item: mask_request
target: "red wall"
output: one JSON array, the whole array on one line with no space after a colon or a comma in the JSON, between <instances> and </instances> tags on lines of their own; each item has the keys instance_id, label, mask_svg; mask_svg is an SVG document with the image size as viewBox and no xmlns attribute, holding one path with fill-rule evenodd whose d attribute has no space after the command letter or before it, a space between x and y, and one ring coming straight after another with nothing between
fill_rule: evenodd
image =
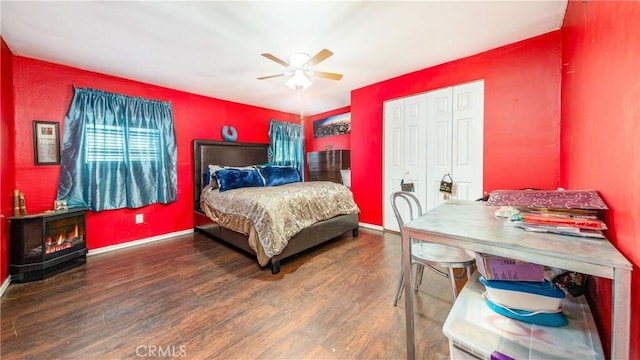
<instances>
[{"instance_id":1,"label":"red wall","mask_svg":"<svg viewBox=\"0 0 640 360\"><path fill-rule=\"evenodd\" d=\"M13 61L15 104L16 149L22 149L15 154L15 186L25 193L27 209L30 213L40 212L52 208L57 191L59 166L34 166L33 153L32 120L60 121L62 137L64 117L73 94L72 85L87 87L134 96L172 102L178 149L178 198L176 202L166 205L152 205L137 209L125 209L90 213L87 217L87 242L90 249L97 248L193 228L193 217L192 140L196 138L222 140L221 129L222 125L232 125L238 130L238 142L251 142L268 143L268 128L270 119L285 121L300 121L297 115L220 100L72 68L21 57L14 57ZM134 216L139 213L144 214L145 223L136 225Z\"/></svg>"},{"instance_id":2,"label":"red wall","mask_svg":"<svg viewBox=\"0 0 640 360\"><path fill-rule=\"evenodd\" d=\"M329 147L336 150L343 149L350 149L350 143L351 135L349 134L316 138L313 137L313 122L334 115L346 113L350 111L350 106L337 109L307 117L304 124L305 128L305 152L321 151L326 149ZM308 167L305 165L305 178L308 178Z\"/></svg>"},{"instance_id":3,"label":"red wall","mask_svg":"<svg viewBox=\"0 0 640 360\"><path fill-rule=\"evenodd\" d=\"M305 150L308 152L325 150L329 145L334 149L350 149L350 145L351 135L349 134L316 138L313 137L313 122L317 120L323 119L331 116L350 112L350 108L348 105L347 107L341 108L311 116L305 118Z\"/></svg>"},{"instance_id":4,"label":"red wall","mask_svg":"<svg viewBox=\"0 0 640 360\"><path fill-rule=\"evenodd\" d=\"M483 78L485 82L485 189L524 187L553 188L558 184L560 44L560 32L556 32L414 73L352 91L352 134L315 140L307 139L307 150L318 150L331 143L335 148L351 148L352 178L354 194L361 209L361 222L382 225L382 101ZM35 212L51 209L56 192L59 167L55 166L33 166L32 120L50 120L62 122L72 95L72 86L89 87L136 96L171 101L173 105L178 141L178 201L169 205L155 205L133 210L121 210L92 213L88 216L88 242L91 249L191 228L191 201L192 196L191 161L191 140L195 138L221 139L220 129L223 124L235 125L239 132L239 141L267 142L268 119L296 122L299 116L210 98L15 56L13 71L14 76L16 148L27 149L15 155L15 187L26 193L28 212ZM343 112L349 107L315 115L305 121L309 128L313 120ZM138 213L145 214L145 224L135 225L133 216Z\"/></svg>"},{"instance_id":5,"label":"red wall","mask_svg":"<svg viewBox=\"0 0 640 360\"><path fill-rule=\"evenodd\" d=\"M561 186L568 188L596 189L610 208L606 213L605 221L608 226L607 237L634 266L635 270L632 275L632 309L630 359L640 359L640 323L636 321L640 307L640 277L637 272L640 259L640 196L638 190L640 179L640 76L640 2L587 2L569 1L563 27L562 115L561 140ZM611 281L597 278L593 290L593 310L599 323L602 341L608 353L610 348L611 324Z\"/></svg>"},{"instance_id":6,"label":"red wall","mask_svg":"<svg viewBox=\"0 0 640 360\"><path fill-rule=\"evenodd\" d=\"M598 190L610 207L605 219L610 229L606 235L636 267L640 261L640 248L636 239L640 237L640 199L636 189L640 179L640 167L637 156L640 152L640 83L637 76L640 57L640 2L592 2L570 1L562 30L354 90L350 107L315 115L306 119L307 151L322 150L327 145L351 149L353 192L362 211L361 222L382 225L382 124L383 101L482 78L485 82L485 191L501 188L542 187L586 188ZM298 116L209 98L24 58L14 58L1 40L1 157L0 211L6 216L12 215L11 193L15 186L26 193L28 210L34 212L51 208L56 191L58 166L33 167L31 121L36 119L62 121L72 95L71 84L173 102L178 142L178 202L168 205L88 214L89 248L94 248L192 228L191 140L195 138L221 139L220 128L224 123L238 128L239 141L267 142L268 119L297 122ZM312 121L349 110L352 114L352 134L313 140L310 130ZM600 279L595 282L595 312L606 354L610 347L610 281ZM7 226L5 218L0 223L0 281L7 277ZM640 325L632 320L631 358L640 358L638 342ZM636 310L640 307L638 275L632 278L632 305ZM134 225L134 213L145 213L146 224ZM17 133L14 144L10 134ZM15 148L21 150L12 158Z\"/></svg>"},{"instance_id":7,"label":"red wall","mask_svg":"<svg viewBox=\"0 0 640 360\"><path fill-rule=\"evenodd\" d=\"M0 184L0 286L4 282L8 275L8 269L9 251L8 247L9 241L9 222L7 218L13 215L13 188L15 180L14 175L14 160L13 156L14 150L13 142L14 124L12 67L13 65L11 52L2 38L0 38L0 150L0 174L1 172Z\"/></svg>"},{"instance_id":8,"label":"red wall","mask_svg":"<svg viewBox=\"0 0 640 360\"><path fill-rule=\"evenodd\" d=\"M361 210L360 222L382 226L383 210L383 156L383 101L480 79L485 79L484 150L484 190L489 192L495 189L528 187L548 189L556 188L559 183L559 156L561 56L561 31L556 31L473 56L405 75L352 91L351 116L352 125L351 140L352 192Z\"/></svg>"}]
</instances>

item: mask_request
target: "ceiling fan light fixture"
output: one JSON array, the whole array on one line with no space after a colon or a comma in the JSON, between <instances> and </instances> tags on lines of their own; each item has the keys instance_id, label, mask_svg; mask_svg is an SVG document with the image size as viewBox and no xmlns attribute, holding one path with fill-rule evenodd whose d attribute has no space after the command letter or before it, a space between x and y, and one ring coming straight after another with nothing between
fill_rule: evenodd
<instances>
[{"instance_id":1,"label":"ceiling fan light fixture","mask_svg":"<svg viewBox=\"0 0 640 360\"><path fill-rule=\"evenodd\" d=\"M311 80L305 73L303 69L295 69L292 76L287 80L286 85L292 89L297 90L305 89L311 85Z\"/></svg>"},{"instance_id":2,"label":"ceiling fan light fixture","mask_svg":"<svg viewBox=\"0 0 640 360\"><path fill-rule=\"evenodd\" d=\"M311 57L308 54L300 52L299 53L295 53L289 56L288 61L289 59L289 64L294 68L303 68L306 63L308 62Z\"/></svg>"},{"instance_id":3,"label":"ceiling fan light fixture","mask_svg":"<svg viewBox=\"0 0 640 360\"><path fill-rule=\"evenodd\" d=\"M314 71L313 67L334 54L329 49L323 49L312 57L308 54L302 52L294 53L288 57L288 61L285 61L269 53L263 53L262 56L287 68L285 72L278 74L258 77L258 80L264 80L284 76L289 77L285 84L290 88L297 91L299 97L300 91L310 86L315 78L321 78L339 81L342 77L342 74L319 71Z\"/></svg>"}]
</instances>

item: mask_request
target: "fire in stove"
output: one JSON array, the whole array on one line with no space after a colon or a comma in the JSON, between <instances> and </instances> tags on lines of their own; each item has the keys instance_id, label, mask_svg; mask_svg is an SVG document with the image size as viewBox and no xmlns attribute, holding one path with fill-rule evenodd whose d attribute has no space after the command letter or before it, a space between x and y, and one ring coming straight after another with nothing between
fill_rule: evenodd
<instances>
[{"instance_id":1,"label":"fire in stove","mask_svg":"<svg viewBox=\"0 0 640 360\"><path fill-rule=\"evenodd\" d=\"M71 248L83 241L83 235L79 233L77 225L74 225L74 230L66 234L60 234L56 236L50 237L52 236L47 237L45 241L45 253L49 254Z\"/></svg>"}]
</instances>

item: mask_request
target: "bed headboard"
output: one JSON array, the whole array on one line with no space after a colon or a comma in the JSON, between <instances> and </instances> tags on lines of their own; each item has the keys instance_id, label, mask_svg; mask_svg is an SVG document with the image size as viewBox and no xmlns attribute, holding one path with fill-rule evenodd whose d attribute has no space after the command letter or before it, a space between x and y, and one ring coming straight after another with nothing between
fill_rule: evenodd
<instances>
[{"instance_id":1,"label":"bed headboard","mask_svg":"<svg viewBox=\"0 0 640 360\"><path fill-rule=\"evenodd\" d=\"M197 139L193 141L194 157L193 156L194 171L194 209L199 210L201 190L208 165L213 164L223 166L243 166L259 164L264 164L268 162L268 144L246 143L229 142L208 140L199 140Z\"/></svg>"}]
</instances>

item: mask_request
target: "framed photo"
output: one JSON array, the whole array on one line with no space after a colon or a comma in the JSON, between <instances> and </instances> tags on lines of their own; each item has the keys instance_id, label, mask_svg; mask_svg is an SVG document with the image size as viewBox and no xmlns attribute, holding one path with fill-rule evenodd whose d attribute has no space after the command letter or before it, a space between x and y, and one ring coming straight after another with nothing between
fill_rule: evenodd
<instances>
[{"instance_id":1,"label":"framed photo","mask_svg":"<svg viewBox=\"0 0 640 360\"><path fill-rule=\"evenodd\" d=\"M314 138L318 138L322 137L339 135L350 134L351 130L351 118L350 113L346 113L332 116L319 120L313 122L313 132Z\"/></svg>"},{"instance_id":2,"label":"framed photo","mask_svg":"<svg viewBox=\"0 0 640 360\"><path fill-rule=\"evenodd\" d=\"M34 147L34 159L35 165L55 165L60 164L60 150L59 127L59 123L57 122L33 120Z\"/></svg>"},{"instance_id":3,"label":"framed photo","mask_svg":"<svg viewBox=\"0 0 640 360\"><path fill-rule=\"evenodd\" d=\"M63 211L68 210L67 204L66 200L54 200L54 211Z\"/></svg>"}]
</instances>

